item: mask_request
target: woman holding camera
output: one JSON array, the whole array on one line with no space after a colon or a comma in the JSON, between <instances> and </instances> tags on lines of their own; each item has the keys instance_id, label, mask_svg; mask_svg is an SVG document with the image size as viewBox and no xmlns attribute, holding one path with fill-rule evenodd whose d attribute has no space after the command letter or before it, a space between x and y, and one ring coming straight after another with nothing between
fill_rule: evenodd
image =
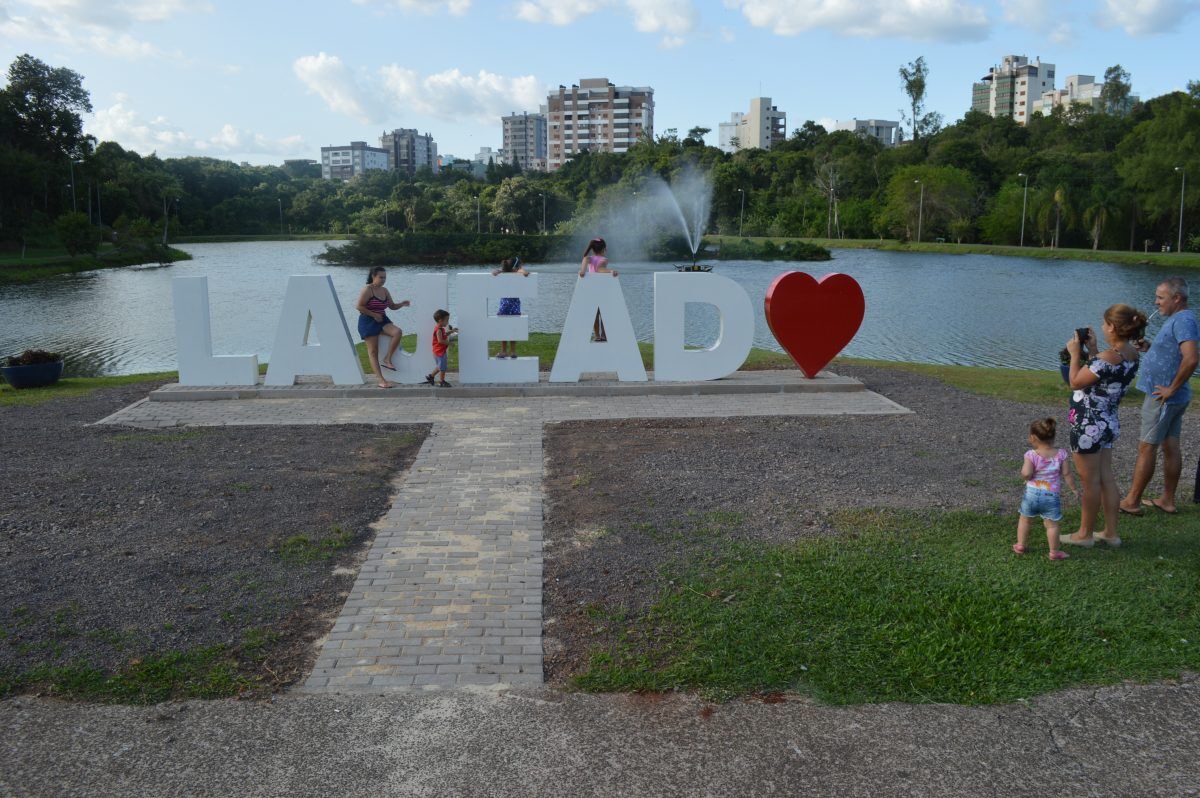
<instances>
[{"instance_id":1,"label":"woman holding camera","mask_svg":"<svg viewBox=\"0 0 1200 798\"><path fill-rule=\"evenodd\" d=\"M1063 543L1086 547L1094 546L1096 537L1113 547L1121 545L1117 530L1120 495L1117 489L1112 464L1112 447L1119 435L1119 403L1137 374L1139 353L1133 342L1142 339L1147 321L1145 314L1125 304L1115 304L1105 311L1101 329L1109 348L1084 362L1084 346L1090 352L1096 352L1096 337L1091 328L1078 330L1065 346L1070 354L1070 386L1073 390L1068 419L1071 427L1070 446L1083 491L1080 530L1073 535L1062 538ZM1104 509L1105 529L1102 535L1094 535L1097 515L1102 504ZM1087 340L1080 340L1086 331Z\"/></svg>"}]
</instances>

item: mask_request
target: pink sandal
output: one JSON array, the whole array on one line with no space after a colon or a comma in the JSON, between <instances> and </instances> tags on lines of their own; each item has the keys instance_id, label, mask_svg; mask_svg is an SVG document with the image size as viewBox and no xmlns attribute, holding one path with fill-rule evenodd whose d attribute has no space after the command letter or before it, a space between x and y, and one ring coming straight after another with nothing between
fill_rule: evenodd
<instances>
[{"instance_id":1,"label":"pink sandal","mask_svg":"<svg viewBox=\"0 0 1200 798\"><path fill-rule=\"evenodd\" d=\"M1061 560L1069 558L1070 555L1066 552L1062 550L1055 550L1049 552L1048 556L1050 560Z\"/></svg>"},{"instance_id":2,"label":"pink sandal","mask_svg":"<svg viewBox=\"0 0 1200 798\"><path fill-rule=\"evenodd\" d=\"M1023 546L1020 544L1012 544L1012 551L1017 554L1020 555L1024 554L1028 551L1027 547Z\"/></svg>"}]
</instances>

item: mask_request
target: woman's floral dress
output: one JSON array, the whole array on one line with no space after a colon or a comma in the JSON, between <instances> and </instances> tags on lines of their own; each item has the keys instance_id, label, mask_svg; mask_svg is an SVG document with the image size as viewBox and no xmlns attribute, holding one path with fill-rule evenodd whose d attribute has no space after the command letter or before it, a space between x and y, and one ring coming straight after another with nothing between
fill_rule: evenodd
<instances>
[{"instance_id":1,"label":"woman's floral dress","mask_svg":"<svg viewBox=\"0 0 1200 798\"><path fill-rule=\"evenodd\" d=\"M1072 452L1087 454L1097 453L1104 448L1111 448L1119 436L1119 403L1136 376L1138 361L1123 360L1120 364L1113 364L1101 358L1094 358L1087 367L1098 377L1098 381L1083 389L1072 391L1068 420L1071 427L1070 446Z\"/></svg>"}]
</instances>

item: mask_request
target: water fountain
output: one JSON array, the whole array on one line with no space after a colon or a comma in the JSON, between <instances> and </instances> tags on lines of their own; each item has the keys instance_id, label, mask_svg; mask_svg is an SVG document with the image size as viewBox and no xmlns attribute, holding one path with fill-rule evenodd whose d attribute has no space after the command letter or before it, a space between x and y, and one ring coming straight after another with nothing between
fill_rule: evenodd
<instances>
[{"instance_id":1,"label":"water fountain","mask_svg":"<svg viewBox=\"0 0 1200 798\"><path fill-rule=\"evenodd\" d=\"M647 185L654 194L662 199L663 204L671 211L679 224L692 256L690 264L677 264L676 269L682 272L711 272L712 265L697 263L704 230L708 222L712 198L712 184L710 175L697 169L688 167L670 185L656 176L647 181Z\"/></svg>"}]
</instances>

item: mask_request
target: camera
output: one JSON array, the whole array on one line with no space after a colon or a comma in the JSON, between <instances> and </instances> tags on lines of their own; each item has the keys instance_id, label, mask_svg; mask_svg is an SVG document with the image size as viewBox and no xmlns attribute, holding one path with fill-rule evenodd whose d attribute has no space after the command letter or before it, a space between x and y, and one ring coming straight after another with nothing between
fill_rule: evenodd
<instances>
[{"instance_id":1,"label":"camera","mask_svg":"<svg viewBox=\"0 0 1200 798\"><path fill-rule=\"evenodd\" d=\"M1085 327L1081 328L1076 328L1075 333L1081 347L1081 354L1087 351L1087 344L1090 337L1090 333L1089 328Z\"/></svg>"}]
</instances>

